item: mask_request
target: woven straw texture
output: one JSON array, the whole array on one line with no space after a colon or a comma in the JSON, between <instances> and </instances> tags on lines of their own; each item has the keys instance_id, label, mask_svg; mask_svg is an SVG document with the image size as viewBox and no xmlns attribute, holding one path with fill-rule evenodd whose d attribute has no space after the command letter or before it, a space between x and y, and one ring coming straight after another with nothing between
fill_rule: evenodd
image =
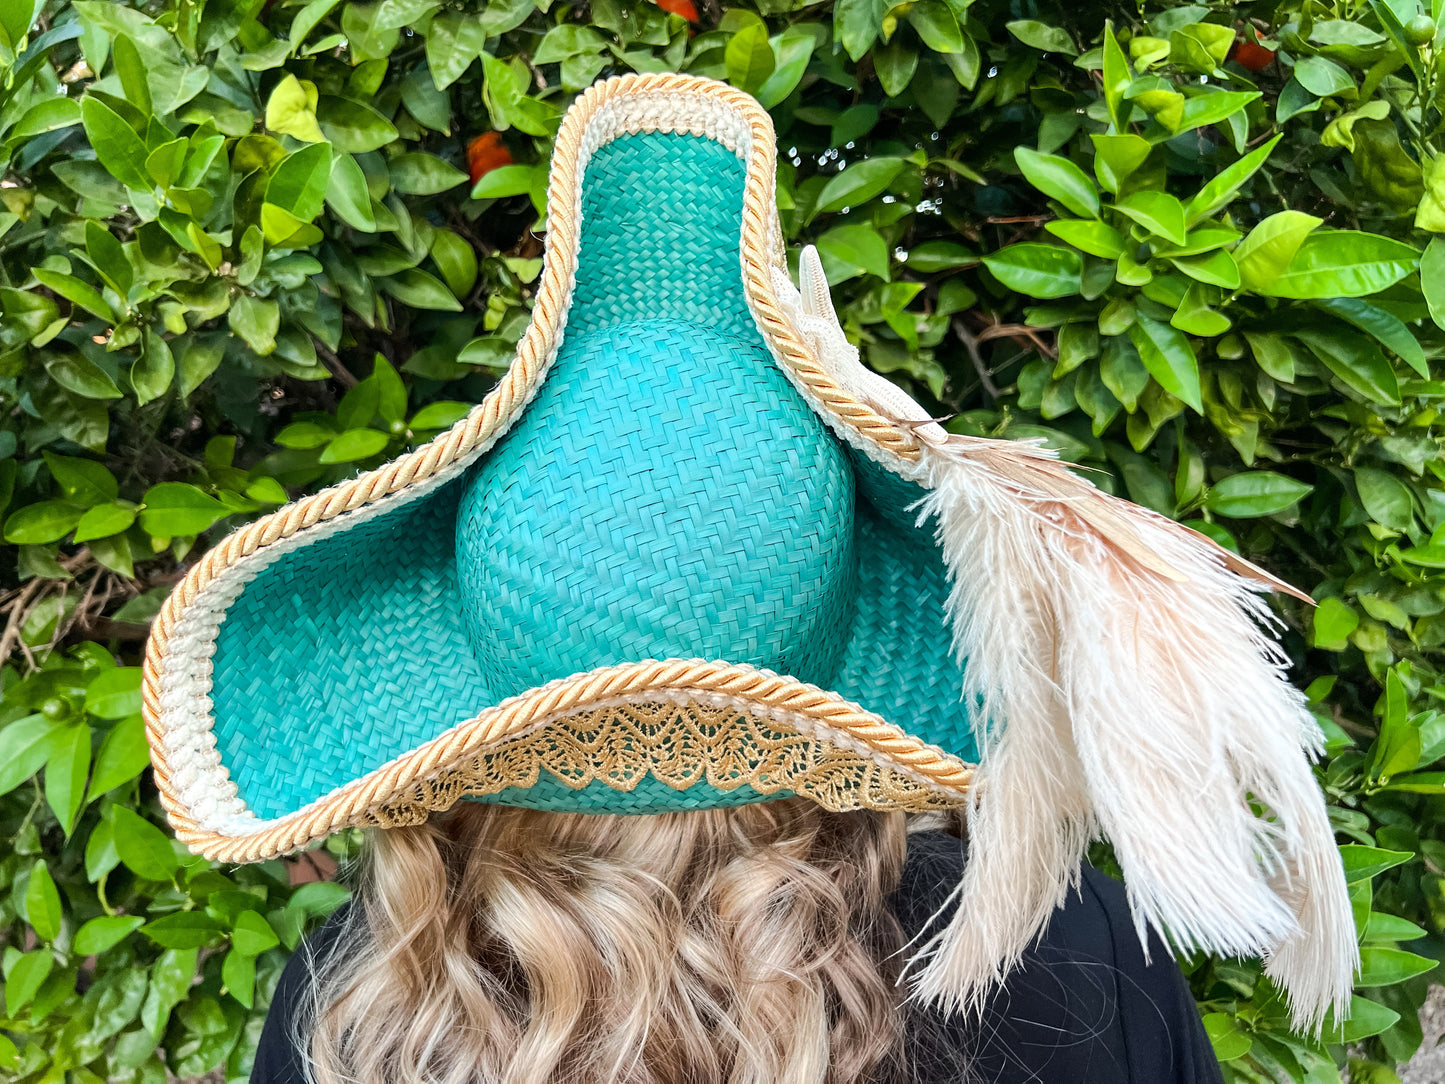
<instances>
[{"instance_id":1,"label":"woven straw texture","mask_svg":"<svg viewBox=\"0 0 1445 1084\"><path fill-rule=\"evenodd\" d=\"M398 498L331 520L346 487L237 533L186 579L158 621L148 658L146 709L161 791L180 837L211 856L250 861L297 847L345 824L381 823L444 807L462 795L586 811L698 808L803 791L834 807L922 808L963 802L975 748L945 630L943 561L906 509L922 492L877 465L916 454L916 445L831 385L778 311L758 245L771 237L771 132L756 105L725 87L682 77L645 77L595 87L565 122L554 158L552 231L537 316L500 394L519 395L514 378L537 342L561 342L549 372L522 393L501 443L463 474L465 446L451 439L477 420L351 487ZM650 689L691 699L693 733L711 735L716 758L731 739L699 713L727 709L733 729L811 751L759 776L691 777L630 739L609 742L611 762L553 772L541 750L560 757L552 731L614 692ZM722 142L651 120L653 104L628 98L642 89L681 112L722 108ZM575 243L575 289L564 311L548 310L560 260ZM645 132L586 135L592 120L616 104ZM171 636L209 672L164 679ZM204 728L165 724L179 711L196 713ZM645 657L694 661L630 665Z\"/></svg>"}]
</instances>

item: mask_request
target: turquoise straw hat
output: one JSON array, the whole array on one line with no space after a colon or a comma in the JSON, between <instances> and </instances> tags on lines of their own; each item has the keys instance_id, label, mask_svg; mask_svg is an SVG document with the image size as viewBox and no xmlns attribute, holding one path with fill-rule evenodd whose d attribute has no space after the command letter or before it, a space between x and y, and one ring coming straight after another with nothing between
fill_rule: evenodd
<instances>
[{"instance_id":1,"label":"turquoise straw hat","mask_svg":"<svg viewBox=\"0 0 1445 1084\"><path fill-rule=\"evenodd\" d=\"M1271 619L1257 592L1279 581L1175 524L1091 489L1033 445L950 437L901 391L864 369L836 322L815 252L803 253L801 289L788 276L774 202L775 146L769 115L744 93L706 79L665 74L612 79L582 94L564 120L553 155L546 256L532 320L507 376L461 423L421 449L243 528L209 551L170 598L155 625L146 663L145 706L158 786L179 838L221 861L263 861L349 825L411 825L463 798L577 813L658 813L806 795L830 809L966 809L974 844L958 920L927 952L922 992L953 1003L971 1000L1018 957L1073 881L1085 843L1101 831L1113 838L1140 916L1185 946L1268 954L1307 1022L1348 995L1354 943L1342 873L1307 757L1319 737L1261 624Z\"/></svg>"}]
</instances>

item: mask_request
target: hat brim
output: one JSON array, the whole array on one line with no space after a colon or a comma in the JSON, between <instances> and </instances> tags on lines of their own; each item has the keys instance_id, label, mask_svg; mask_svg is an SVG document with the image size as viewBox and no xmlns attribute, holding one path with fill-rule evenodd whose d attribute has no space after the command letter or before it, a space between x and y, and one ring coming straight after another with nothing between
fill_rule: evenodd
<instances>
[{"instance_id":1,"label":"hat brim","mask_svg":"<svg viewBox=\"0 0 1445 1084\"><path fill-rule=\"evenodd\" d=\"M772 204L773 136L767 116L745 95L706 80L660 75L611 81L579 98L559 134L553 166L547 260L532 322L507 377L466 420L415 453L249 525L210 551L173 595L157 622L147 659L146 708L158 783L179 837L208 857L247 862L285 853L346 825L406 823L468 795L546 802L539 779L577 791L656 795L658 781L700 805L802 792L831 807L935 808L964 802L975 748L942 613L948 587L938 550L905 510L923 491L902 476L917 453L911 435L874 414L820 369L777 305L770 278L782 260ZM860 489L855 541L858 576L847 647L828 690L729 660L630 661L601 667L529 690L500 690L480 672L466 639L452 553L455 506L464 472L512 427L555 361L576 289L582 180L589 157L608 141L636 131L690 132L726 144L745 167L741 214L742 294L767 348L804 398L850 447ZM657 808L656 797L633 804L639 811ZM610 799L598 811L629 808Z\"/></svg>"}]
</instances>

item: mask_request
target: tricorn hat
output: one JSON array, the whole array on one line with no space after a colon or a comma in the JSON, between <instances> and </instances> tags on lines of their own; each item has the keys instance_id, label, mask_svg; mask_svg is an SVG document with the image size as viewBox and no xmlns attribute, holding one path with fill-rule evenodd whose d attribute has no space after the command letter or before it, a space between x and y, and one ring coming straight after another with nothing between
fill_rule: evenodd
<instances>
[{"instance_id":1,"label":"tricorn hat","mask_svg":"<svg viewBox=\"0 0 1445 1084\"><path fill-rule=\"evenodd\" d=\"M920 993L953 1004L971 1003L1019 957L1074 881L1086 844L1101 833L1113 842L1137 916L1185 948L1264 956L1303 1024L1347 1003L1357 950L1342 870L1309 758L1321 739L1301 696L1289 685L1260 592L1285 585L1185 527L1092 488L1035 445L948 435L904 392L864 369L838 325L815 252L804 250L799 287L789 278L775 204L775 143L769 115L747 94L704 78L646 74L601 82L579 97L562 123L552 160L545 259L531 322L500 384L454 428L400 458L245 526L208 551L171 596L155 623L145 668L145 712L159 789L178 836L202 855L244 863L286 854L345 826L412 824L465 798L565 811L632 813L691 810L802 794L831 809L966 809L972 846L955 919L923 952Z\"/></svg>"}]
</instances>

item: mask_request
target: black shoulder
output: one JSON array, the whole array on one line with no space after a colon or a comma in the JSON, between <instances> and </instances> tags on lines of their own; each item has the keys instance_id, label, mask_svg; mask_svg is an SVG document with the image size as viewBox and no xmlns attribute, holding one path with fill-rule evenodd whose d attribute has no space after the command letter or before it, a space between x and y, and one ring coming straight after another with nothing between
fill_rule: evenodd
<instances>
[{"instance_id":1,"label":"black shoulder","mask_svg":"<svg viewBox=\"0 0 1445 1084\"><path fill-rule=\"evenodd\" d=\"M914 1015L920 1050L934 1063L965 1061L972 1078L1008 1084L1219 1084L1223 1078L1185 979L1164 944L1151 933L1147 951L1137 935L1123 885L1085 865L1078 888L1053 915L1045 933L976 1018L944 1017L925 1009ZM954 917L948 898L958 884L967 860L966 845L941 832L911 835L907 866L894 907L909 936L936 931ZM950 1049L964 1052L961 1059L941 1057Z\"/></svg>"},{"instance_id":2,"label":"black shoulder","mask_svg":"<svg viewBox=\"0 0 1445 1084\"><path fill-rule=\"evenodd\" d=\"M307 1084L304 1056L298 1044L298 1028L303 1014L309 1010L311 986L316 969L329 960L342 942L342 933L350 921L353 905L349 902L340 908L320 927L307 937L288 961L277 984L257 1048L249 1084Z\"/></svg>"}]
</instances>

